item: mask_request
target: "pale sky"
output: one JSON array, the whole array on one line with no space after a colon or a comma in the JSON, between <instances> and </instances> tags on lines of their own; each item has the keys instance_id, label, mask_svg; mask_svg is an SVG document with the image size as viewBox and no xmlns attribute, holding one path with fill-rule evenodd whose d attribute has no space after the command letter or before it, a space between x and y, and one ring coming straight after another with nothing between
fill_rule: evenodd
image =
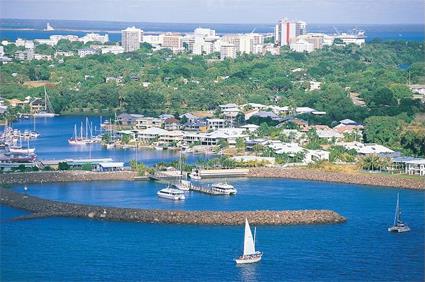
<instances>
[{"instance_id":1,"label":"pale sky","mask_svg":"<svg viewBox=\"0 0 425 282\"><path fill-rule=\"evenodd\" d=\"M293 19L305 20L310 23L352 23L359 24L424 23L424 0L0 0L0 18L37 19L101 20L112 21L161 22L192 23L274 23L278 19L284 16Z\"/></svg>"}]
</instances>

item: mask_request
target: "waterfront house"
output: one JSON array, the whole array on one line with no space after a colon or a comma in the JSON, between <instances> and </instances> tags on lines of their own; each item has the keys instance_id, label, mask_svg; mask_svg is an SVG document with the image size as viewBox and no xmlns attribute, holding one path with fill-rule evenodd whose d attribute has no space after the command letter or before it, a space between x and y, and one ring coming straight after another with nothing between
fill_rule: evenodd
<instances>
[{"instance_id":1,"label":"waterfront house","mask_svg":"<svg viewBox=\"0 0 425 282\"><path fill-rule=\"evenodd\" d=\"M136 133L136 138L140 141L141 141L145 143L151 143L159 139L159 137L164 135L169 133L168 132L168 131L158 127L150 127L142 130L138 130Z\"/></svg>"},{"instance_id":2,"label":"waterfront house","mask_svg":"<svg viewBox=\"0 0 425 282\"><path fill-rule=\"evenodd\" d=\"M96 170L100 172L105 172L120 171L124 170L124 163L122 162L101 162L96 165Z\"/></svg>"},{"instance_id":3,"label":"waterfront house","mask_svg":"<svg viewBox=\"0 0 425 282\"><path fill-rule=\"evenodd\" d=\"M247 124L239 127L242 128L247 131L250 132L255 132L259 127L258 125L252 124Z\"/></svg>"},{"instance_id":4,"label":"waterfront house","mask_svg":"<svg viewBox=\"0 0 425 282\"><path fill-rule=\"evenodd\" d=\"M328 151L322 150L307 150L305 154L304 161L304 163L313 163L319 161L325 160L329 160L330 153Z\"/></svg>"},{"instance_id":5,"label":"waterfront house","mask_svg":"<svg viewBox=\"0 0 425 282\"><path fill-rule=\"evenodd\" d=\"M227 123L225 119L214 118L211 118L207 119L207 126L208 130L216 130L221 128L225 128Z\"/></svg>"},{"instance_id":6,"label":"waterfront house","mask_svg":"<svg viewBox=\"0 0 425 282\"><path fill-rule=\"evenodd\" d=\"M138 129L145 129L153 127L160 128L162 128L164 123L164 121L163 120L159 118L149 117L141 117L136 119L135 124L134 126Z\"/></svg>"},{"instance_id":7,"label":"waterfront house","mask_svg":"<svg viewBox=\"0 0 425 282\"><path fill-rule=\"evenodd\" d=\"M410 175L414 175L425 176L425 159L417 159L413 160L407 161L404 163L406 164L406 168L405 172Z\"/></svg>"},{"instance_id":8,"label":"waterfront house","mask_svg":"<svg viewBox=\"0 0 425 282\"><path fill-rule=\"evenodd\" d=\"M159 133L159 137L158 141L162 143L172 143L176 144L182 142L183 140L183 132L179 130L170 130L172 131L167 131L160 134Z\"/></svg>"},{"instance_id":9,"label":"waterfront house","mask_svg":"<svg viewBox=\"0 0 425 282\"><path fill-rule=\"evenodd\" d=\"M145 115L135 114L121 113L123 114L118 115L116 119L117 124L125 126L136 126L139 119L143 119Z\"/></svg>"},{"instance_id":10,"label":"waterfront house","mask_svg":"<svg viewBox=\"0 0 425 282\"><path fill-rule=\"evenodd\" d=\"M31 113L37 113L45 109L45 103L43 99L39 98L34 98L29 104Z\"/></svg>"},{"instance_id":11,"label":"waterfront house","mask_svg":"<svg viewBox=\"0 0 425 282\"><path fill-rule=\"evenodd\" d=\"M169 130L179 130L180 128L180 123L177 119L173 117L170 117L164 120L164 129Z\"/></svg>"},{"instance_id":12,"label":"waterfront house","mask_svg":"<svg viewBox=\"0 0 425 282\"><path fill-rule=\"evenodd\" d=\"M358 154L362 155L377 154L385 154L394 153L394 151L382 145L370 143L371 144L366 144L359 142L356 141L352 142L337 142L336 145L340 145L349 150L354 149Z\"/></svg>"},{"instance_id":13,"label":"waterfront house","mask_svg":"<svg viewBox=\"0 0 425 282\"><path fill-rule=\"evenodd\" d=\"M207 122L203 120L196 120L194 121L185 123L183 126L184 130L187 131L205 132L207 131Z\"/></svg>"}]
</instances>

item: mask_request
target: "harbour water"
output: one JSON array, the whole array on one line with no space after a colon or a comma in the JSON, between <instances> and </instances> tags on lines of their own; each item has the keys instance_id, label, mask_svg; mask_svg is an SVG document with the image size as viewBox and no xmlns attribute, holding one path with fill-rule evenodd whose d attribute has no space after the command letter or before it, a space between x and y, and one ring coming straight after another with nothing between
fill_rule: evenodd
<instances>
[{"instance_id":1,"label":"harbour water","mask_svg":"<svg viewBox=\"0 0 425 282\"><path fill-rule=\"evenodd\" d=\"M346 217L348 221L343 224L306 226L257 226L257 248L265 253L259 264L237 267L232 259L240 255L242 249L243 227L199 226L126 223L64 218L49 218L26 221L8 221L23 212L2 206L1 241L1 280L43 281L50 280L175 281L324 281L424 281L424 192L409 190L401 190L401 204L404 220L412 228L411 232L400 234L387 233L387 227L392 224L397 189L355 185L279 179L234 179L228 181L239 189L235 197L215 197L191 192L184 202L178 203L157 198L154 193L164 185L151 182L130 182L126 181L29 185L29 194L49 199L69 202L124 207L200 210L306 209L332 209ZM15 186L10 188L23 192L23 187Z\"/></svg>"},{"instance_id":2,"label":"harbour water","mask_svg":"<svg viewBox=\"0 0 425 282\"><path fill-rule=\"evenodd\" d=\"M228 24L206 23L161 23L139 22L116 22L61 20L38 20L16 19L0 19L0 39L16 40L18 38L30 39L47 38L51 35L56 34L69 34L82 36L91 31L109 34L110 41L120 41L121 37L120 30L124 29L129 26L136 26L142 28L146 34L153 33L168 32L181 32L185 33L192 32L196 28L200 26L215 29L218 34L233 33L248 33L254 30L260 33L273 33L274 23L266 24ZM390 25L374 24L319 24L309 23L308 28L309 32L320 32L332 34L336 32L351 32L354 28L365 31L368 42L375 39L388 40L403 40L424 41L424 29L423 25L417 24L394 24ZM46 27L48 21L56 30L47 32L42 30Z\"/></svg>"},{"instance_id":3,"label":"harbour water","mask_svg":"<svg viewBox=\"0 0 425 282\"><path fill-rule=\"evenodd\" d=\"M80 131L80 125L86 121L86 116L60 116L52 118L40 118L36 119L35 130L41 134L36 140L30 142L30 146L36 148L36 152L38 159L42 160L95 158L111 158L115 161L119 161L128 162L135 159L148 165L152 165L161 161L166 162L175 160L180 156L175 152L166 150L162 151L157 151L153 149L139 149L137 153L135 149L107 149L99 144L94 144L82 146L68 144L68 139L73 136L74 124ZM26 130L34 130L34 124L33 119L22 119L14 122L11 126L15 129ZM196 162L199 159L204 159L208 157L204 155L185 154L186 161L190 163ZM100 124L101 118L97 116L92 116L87 118L94 128L100 131ZM4 128L0 126L0 132Z\"/></svg>"}]
</instances>

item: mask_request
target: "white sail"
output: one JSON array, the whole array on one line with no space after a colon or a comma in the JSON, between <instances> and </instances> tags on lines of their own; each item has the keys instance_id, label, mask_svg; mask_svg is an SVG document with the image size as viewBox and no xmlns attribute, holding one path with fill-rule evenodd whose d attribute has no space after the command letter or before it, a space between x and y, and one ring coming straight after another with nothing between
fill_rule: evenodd
<instances>
[{"instance_id":1,"label":"white sail","mask_svg":"<svg viewBox=\"0 0 425 282\"><path fill-rule=\"evenodd\" d=\"M255 248L254 241L250 227L247 218L245 224L244 244L244 250L243 255L251 255L255 253Z\"/></svg>"}]
</instances>

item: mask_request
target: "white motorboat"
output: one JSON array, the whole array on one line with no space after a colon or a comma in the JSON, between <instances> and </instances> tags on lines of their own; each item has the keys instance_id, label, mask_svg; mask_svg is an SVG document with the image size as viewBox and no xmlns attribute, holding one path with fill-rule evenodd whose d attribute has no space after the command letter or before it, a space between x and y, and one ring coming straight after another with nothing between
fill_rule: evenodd
<instances>
[{"instance_id":1,"label":"white motorboat","mask_svg":"<svg viewBox=\"0 0 425 282\"><path fill-rule=\"evenodd\" d=\"M234 187L234 186L229 184L225 182L226 183L215 183L211 185L211 188L212 190L221 194L228 195L233 195L237 193L237 191Z\"/></svg>"},{"instance_id":2,"label":"white motorboat","mask_svg":"<svg viewBox=\"0 0 425 282\"><path fill-rule=\"evenodd\" d=\"M161 190L157 192L157 194L159 197L177 201L178 200L184 200L185 198L184 192L178 189L175 189L168 186L167 188L161 189Z\"/></svg>"},{"instance_id":3,"label":"white motorboat","mask_svg":"<svg viewBox=\"0 0 425 282\"><path fill-rule=\"evenodd\" d=\"M243 255L236 259L235 260L237 264L244 264L255 263L261 260L262 258L263 253L255 250L255 243L256 229L254 229L254 237L253 237L247 218L245 221L244 242L244 246Z\"/></svg>"},{"instance_id":4,"label":"white motorboat","mask_svg":"<svg viewBox=\"0 0 425 282\"><path fill-rule=\"evenodd\" d=\"M196 172L193 172L189 174L190 179L197 180L201 180L201 176Z\"/></svg>"},{"instance_id":5,"label":"white motorboat","mask_svg":"<svg viewBox=\"0 0 425 282\"><path fill-rule=\"evenodd\" d=\"M189 191L192 186L191 182L187 180L180 179L177 183L173 184L174 187L180 190L185 191Z\"/></svg>"},{"instance_id":6,"label":"white motorboat","mask_svg":"<svg viewBox=\"0 0 425 282\"><path fill-rule=\"evenodd\" d=\"M401 211L399 205L399 193L397 193L397 198L396 209L395 213L394 222L393 226L389 227L388 230L389 232L393 232L398 233L406 232L410 231L410 228L406 224L402 222L401 217Z\"/></svg>"}]
</instances>

